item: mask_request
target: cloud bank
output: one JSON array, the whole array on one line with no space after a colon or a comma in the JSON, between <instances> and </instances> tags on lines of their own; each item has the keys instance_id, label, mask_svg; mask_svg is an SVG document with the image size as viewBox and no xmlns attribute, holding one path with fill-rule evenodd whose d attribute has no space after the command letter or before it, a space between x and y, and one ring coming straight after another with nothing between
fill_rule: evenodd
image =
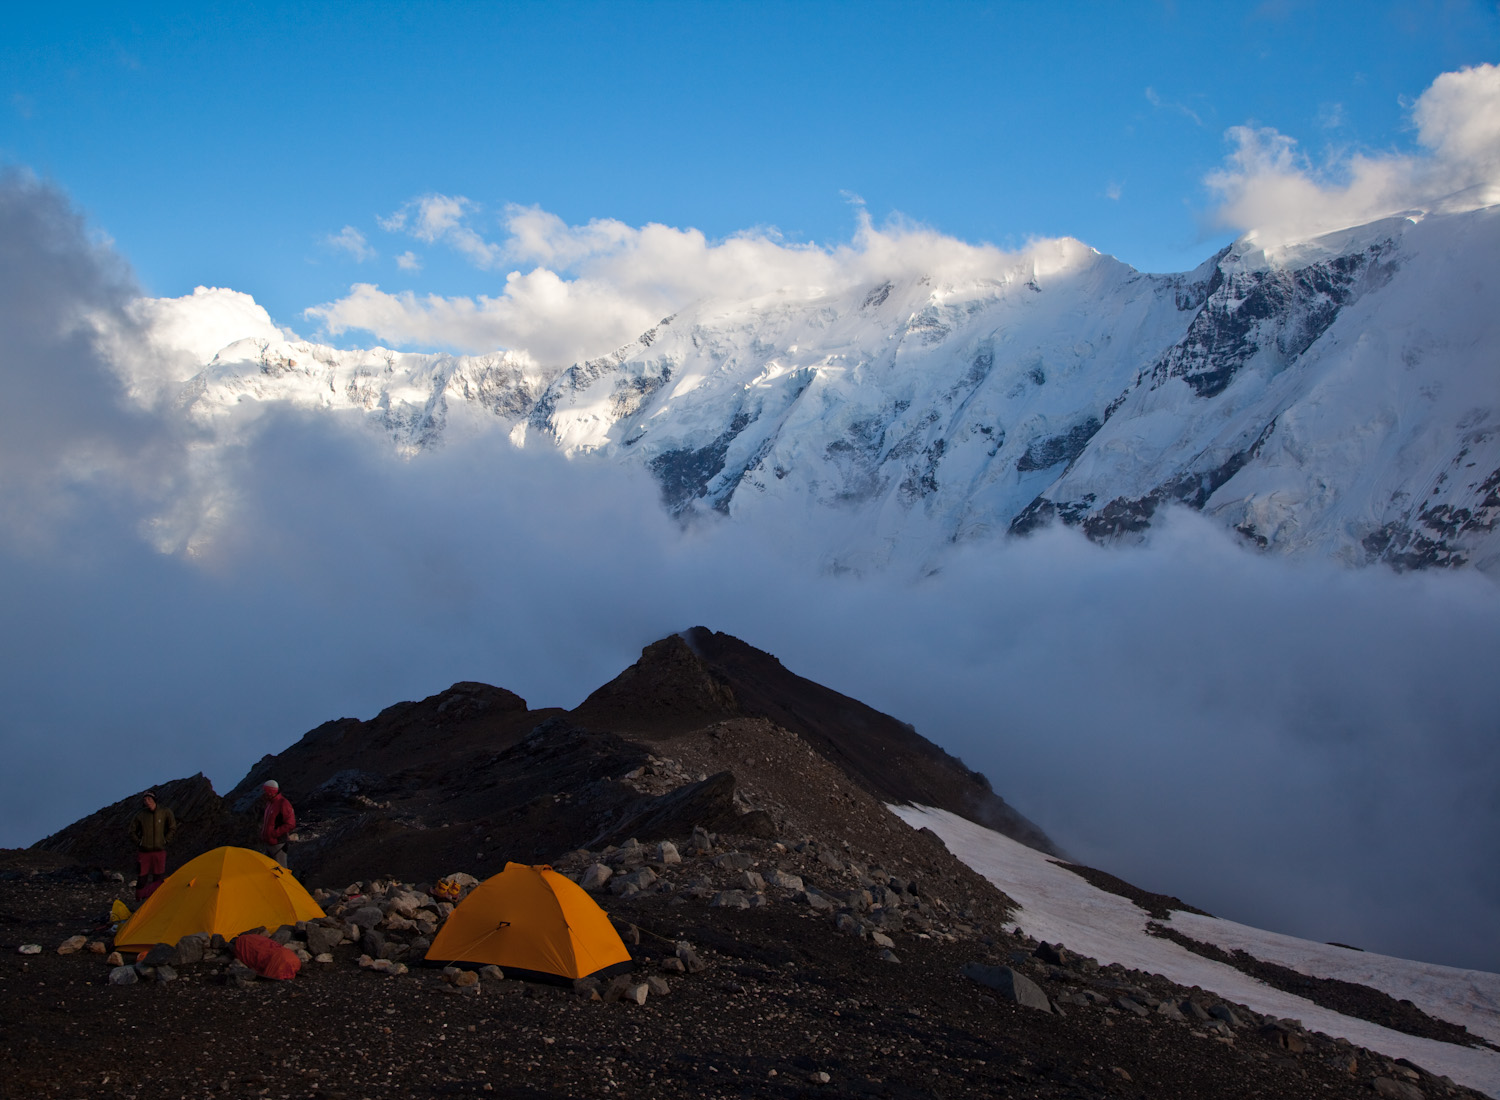
<instances>
[{"instance_id":1,"label":"cloud bank","mask_svg":"<svg viewBox=\"0 0 1500 1100\"><path fill-rule=\"evenodd\" d=\"M776 293L814 294L904 275L940 271L946 279L1000 278L1020 262L1045 263L1061 242L1042 242L1021 256L986 245L972 245L919 226L896 222L876 228L861 208L853 241L832 248L784 243L771 231L754 231L713 242L698 230L652 224L636 228L614 219L597 219L578 227L536 207L508 206L503 215L504 240L489 243L468 222L479 208L467 198L432 195L415 201L381 224L422 241L450 245L485 270L514 263L498 295L448 296L385 291L373 284L356 284L344 298L305 311L332 338L359 331L399 346L443 347L473 353L503 348L526 351L542 364L563 365L612 351L691 302L718 298L740 302Z\"/></svg>"},{"instance_id":2,"label":"cloud bank","mask_svg":"<svg viewBox=\"0 0 1500 1100\"><path fill-rule=\"evenodd\" d=\"M1259 242L1271 247L1410 210L1440 205L1465 209L1500 202L1500 65L1483 65L1440 75L1414 103L1410 115L1422 152L1412 154L1355 152L1316 166L1290 138L1271 128L1235 127L1227 133L1236 148L1222 168L1210 174L1206 182L1219 201L1213 217L1218 226L1251 232Z\"/></svg>"},{"instance_id":3,"label":"cloud bank","mask_svg":"<svg viewBox=\"0 0 1500 1100\"><path fill-rule=\"evenodd\" d=\"M511 687L537 705L574 705L662 635L701 622L776 653L789 667L898 715L987 773L999 791L1081 858L1229 917L1397 954L1499 969L1500 877L1493 860L1500 750L1483 687L1500 658L1500 593L1479 575L1398 576L1252 556L1195 516L1180 516L1137 549L1099 549L1065 530L967 551L929 579L820 577L772 537L714 522L684 532L666 518L643 475L474 438L406 462L350 423L280 409L248 421L205 480L203 451L162 402L130 398L137 369L113 359L135 293L119 259L94 245L62 195L20 176L0 185L0 291L3 372L11 405L0 441L0 599L8 625L0 649L0 844L25 844L143 786L203 769L224 790L257 759L329 717L361 716L470 678ZM651 235L606 226L581 244L571 228L534 216L516 239L580 265L620 262ZM184 554L153 550L151 522L208 484L222 502L216 539ZM934 237L880 234L865 249L900 246L983 267L994 255ZM832 254L791 249L775 258L833 266ZM205 291L232 318L246 304L227 292ZM684 247L683 235L667 229L656 248ZM718 246L686 240L699 263Z\"/></svg>"}]
</instances>

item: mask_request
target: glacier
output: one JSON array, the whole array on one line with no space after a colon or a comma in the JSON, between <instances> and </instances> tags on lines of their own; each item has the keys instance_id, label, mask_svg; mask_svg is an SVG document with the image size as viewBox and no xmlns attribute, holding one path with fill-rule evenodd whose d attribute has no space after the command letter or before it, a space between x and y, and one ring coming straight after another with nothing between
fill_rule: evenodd
<instances>
[{"instance_id":1,"label":"glacier","mask_svg":"<svg viewBox=\"0 0 1500 1100\"><path fill-rule=\"evenodd\" d=\"M663 506L684 522L745 523L784 541L825 572L933 571L952 547L1022 537L1045 523L1066 523L1101 541L1141 539L1166 508L1196 509L1258 550L1406 569L1472 566L1492 576L1500 567L1500 295L1500 205L1463 210L1416 210L1304 241L1261 245L1251 233L1183 275L1146 275L1073 239L1048 240L986 262L782 290L745 300L708 299L687 304L623 347L569 365L541 364L520 348L476 356L335 348L280 331L247 296L201 288L193 297L140 303L157 359L176 357L169 388L174 406L212 446L232 444L252 411L285 408L353 415L408 459L478 433L501 433L515 448L553 447L578 462L635 465L656 480Z\"/></svg>"}]
</instances>

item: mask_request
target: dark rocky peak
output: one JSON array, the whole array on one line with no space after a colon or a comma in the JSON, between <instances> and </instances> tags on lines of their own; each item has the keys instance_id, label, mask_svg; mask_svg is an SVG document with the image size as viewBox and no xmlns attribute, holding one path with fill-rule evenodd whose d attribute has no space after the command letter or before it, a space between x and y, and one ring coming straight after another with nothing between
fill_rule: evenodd
<instances>
[{"instance_id":1,"label":"dark rocky peak","mask_svg":"<svg viewBox=\"0 0 1500 1100\"><path fill-rule=\"evenodd\" d=\"M57 853L84 862L94 862L104 866L125 867L135 849L130 836L130 821L143 808L142 789L79 820L34 845L38 849ZM169 781L150 788L156 792L159 806L170 808L179 825L173 840L173 848L207 848L219 825L224 805L205 775L199 774Z\"/></svg>"},{"instance_id":2,"label":"dark rocky peak","mask_svg":"<svg viewBox=\"0 0 1500 1100\"><path fill-rule=\"evenodd\" d=\"M581 726L662 737L695 730L720 720L743 715L733 690L723 676L704 661L682 635L673 635L646 646L637 662L591 694L569 717Z\"/></svg>"},{"instance_id":3,"label":"dark rocky peak","mask_svg":"<svg viewBox=\"0 0 1500 1100\"><path fill-rule=\"evenodd\" d=\"M685 836L695 826L747 836L816 835L900 847L909 831L879 805L910 800L956 812L1047 851L1055 851L1043 833L994 794L986 780L898 720L787 670L776 658L731 636L699 628L647 645L640 659L570 712L532 709L511 691L465 682L422 700L394 704L367 722L345 717L315 727L283 752L263 757L221 802L201 776L162 787L163 800L197 829L172 846L176 860L220 844L254 845L260 785L273 777L298 810L296 862L300 872L331 881L366 877L373 866L416 877L435 866L471 867L476 874L497 870L509 857L538 862L574 848ZM39 845L97 865L119 867L128 855L128 821L138 794L93 815Z\"/></svg>"},{"instance_id":4,"label":"dark rocky peak","mask_svg":"<svg viewBox=\"0 0 1500 1100\"><path fill-rule=\"evenodd\" d=\"M914 802L950 810L1042 850L1057 851L1045 834L993 792L988 780L896 718L788 670L777 658L732 636L699 626L647 646L639 662L589 697L571 716L575 722L658 738L684 733L732 717L762 718L796 734L869 793L887 802Z\"/></svg>"},{"instance_id":5,"label":"dark rocky peak","mask_svg":"<svg viewBox=\"0 0 1500 1100\"><path fill-rule=\"evenodd\" d=\"M225 798L235 812L245 812L253 805L263 781L274 778L295 804L315 798L329 783L349 785L351 770L357 768L366 789L381 777L435 766L485 750L497 751L514 743L556 710L530 712L524 699L509 690L475 682L461 682L419 701L405 701L386 708L368 722L346 717L321 724L282 753L263 757Z\"/></svg>"}]
</instances>

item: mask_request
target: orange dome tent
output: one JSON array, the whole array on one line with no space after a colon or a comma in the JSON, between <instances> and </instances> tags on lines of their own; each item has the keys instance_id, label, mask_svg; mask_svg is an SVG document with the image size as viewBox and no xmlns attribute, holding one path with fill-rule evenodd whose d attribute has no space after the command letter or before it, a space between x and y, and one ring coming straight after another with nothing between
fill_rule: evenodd
<instances>
[{"instance_id":1,"label":"orange dome tent","mask_svg":"<svg viewBox=\"0 0 1500 1100\"><path fill-rule=\"evenodd\" d=\"M451 912L425 956L429 960L447 962L474 962L577 979L630 960L630 955L603 910L574 882L548 867L507 863L503 871L480 884Z\"/></svg>"},{"instance_id":2,"label":"orange dome tent","mask_svg":"<svg viewBox=\"0 0 1500 1100\"><path fill-rule=\"evenodd\" d=\"M115 947L120 950L142 950L158 943L176 944L182 937L196 933L218 933L227 939L258 926L273 929L283 925L325 916L320 907L288 871L264 855L244 848L225 846L210 851L191 860L166 879L115 934Z\"/></svg>"}]
</instances>

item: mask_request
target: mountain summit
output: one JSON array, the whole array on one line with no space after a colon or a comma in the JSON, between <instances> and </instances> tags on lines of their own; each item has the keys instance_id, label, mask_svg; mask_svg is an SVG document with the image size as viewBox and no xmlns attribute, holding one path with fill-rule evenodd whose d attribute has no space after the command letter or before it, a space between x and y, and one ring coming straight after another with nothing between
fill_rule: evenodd
<instances>
[{"instance_id":1,"label":"mountain summit","mask_svg":"<svg viewBox=\"0 0 1500 1100\"><path fill-rule=\"evenodd\" d=\"M1246 237L1186 275L1145 275L1074 240L1049 241L985 268L898 274L849 286L792 288L748 301L704 301L682 310L612 353L564 367L539 365L517 352L467 357L337 349L257 335L222 348L184 388L181 407L204 428L231 433L222 412L242 402L356 412L408 456L475 432L503 432L516 447L554 447L577 459L635 464L657 481L664 506L682 517L717 513L792 541L828 571L934 566L953 544L1022 535L1049 521L1075 525L1097 540L1137 537L1169 506L1199 510L1258 548L1403 568L1500 564L1500 378L1494 369L1500 322L1488 296L1500 250L1500 206L1451 213L1418 211L1273 249Z\"/></svg>"},{"instance_id":2,"label":"mountain summit","mask_svg":"<svg viewBox=\"0 0 1500 1100\"><path fill-rule=\"evenodd\" d=\"M424 700L391 705L368 722L347 718L324 722L284 751L264 757L221 800L201 776L160 785L163 797L185 803L183 842L202 847L253 840L255 800L264 779L276 778L299 811L299 870L321 880L355 876L373 866L414 877L447 862L485 866L498 857L540 860L607 841L671 839L697 825L762 836L831 831L852 836L854 819L872 815L862 830L907 831L877 807L909 801L946 810L1056 855L1046 835L994 793L986 779L897 719L786 670L776 658L728 635L697 627L646 646L639 660L572 710L533 708L512 692L480 683L462 682ZM136 801L129 798L73 824L35 846L84 862L123 866L127 823Z\"/></svg>"}]
</instances>

